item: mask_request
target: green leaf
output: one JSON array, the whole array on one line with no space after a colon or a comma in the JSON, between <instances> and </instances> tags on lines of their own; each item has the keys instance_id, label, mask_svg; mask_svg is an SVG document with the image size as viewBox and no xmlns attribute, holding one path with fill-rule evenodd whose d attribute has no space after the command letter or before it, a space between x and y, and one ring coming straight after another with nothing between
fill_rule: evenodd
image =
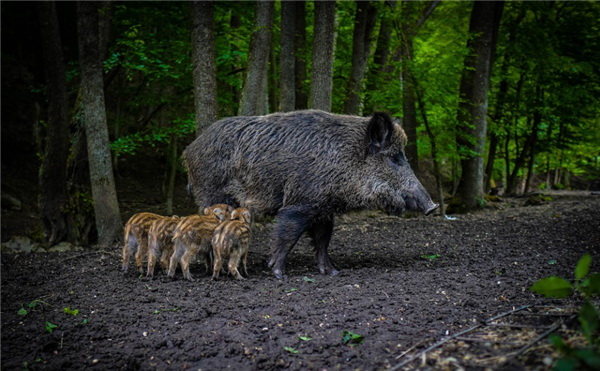
<instances>
[{"instance_id":1,"label":"green leaf","mask_svg":"<svg viewBox=\"0 0 600 371\"><path fill-rule=\"evenodd\" d=\"M587 276L588 275L591 264L591 255L587 254L585 254L585 255L581 257L576 266L575 273L575 277L577 280L581 280Z\"/></svg>"},{"instance_id":2,"label":"green leaf","mask_svg":"<svg viewBox=\"0 0 600 371\"><path fill-rule=\"evenodd\" d=\"M588 281L587 290L589 295L600 295L600 273L594 273L588 277Z\"/></svg>"},{"instance_id":3,"label":"green leaf","mask_svg":"<svg viewBox=\"0 0 600 371\"><path fill-rule=\"evenodd\" d=\"M88 318L84 318L81 323L81 324L85 325L89 323L89 319Z\"/></svg>"},{"instance_id":4,"label":"green leaf","mask_svg":"<svg viewBox=\"0 0 600 371\"><path fill-rule=\"evenodd\" d=\"M532 285L531 290L536 293L541 294L547 297L562 298L566 297L572 293L573 287L570 282L560 277L554 276L550 276L545 278L544 278L537 281Z\"/></svg>"},{"instance_id":5,"label":"green leaf","mask_svg":"<svg viewBox=\"0 0 600 371\"><path fill-rule=\"evenodd\" d=\"M569 345L565 343L563 339L559 335L553 334L549 336L549 340L555 348L559 351L564 354L568 354L569 353L571 349Z\"/></svg>"},{"instance_id":6,"label":"green leaf","mask_svg":"<svg viewBox=\"0 0 600 371\"><path fill-rule=\"evenodd\" d=\"M316 279L310 278L306 276L304 276L303 279L306 282L312 283L316 282Z\"/></svg>"},{"instance_id":7,"label":"green leaf","mask_svg":"<svg viewBox=\"0 0 600 371\"><path fill-rule=\"evenodd\" d=\"M582 331L586 338L590 344L593 342L593 337L594 333L598 330L600 322L600 314L594 305L591 302L587 301L581 306L579 313L579 321L582 327Z\"/></svg>"},{"instance_id":8,"label":"green leaf","mask_svg":"<svg viewBox=\"0 0 600 371\"><path fill-rule=\"evenodd\" d=\"M25 308L21 307L17 313L18 315L23 316L27 315L28 313L28 312Z\"/></svg>"},{"instance_id":9,"label":"green leaf","mask_svg":"<svg viewBox=\"0 0 600 371\"><path fill-rule=\"evenodd\" d=\"M306 335L304 336L299 336L299 339L303 341L309 341L313 339Z\"/></svg>"},{"instance_id":10,"label":"green leaf","mask_svg":"<svg viewBox=\"0 0 600 371\"><path fill-rule=\"evenodd\" d=\"M69 307L65 307L64 309L64 313L70 315L77 316L79 312L79 310L77 309L72 309Z\"/></svg>"},{"instance_id":11,"label":"green leaf","mask_svg":"<svg viewBox=\"0 0 600 371\"><path fill-rule=\"evenodd\" d=\"M441 257L441 255L439 254L424 254L420 257L426 260L434 260Z\"/></svg>"},{"instance_id":12,"label":"green leaf","mask_svg":"<svg viewBox=\"0 0 600 371\"><path fill-rule=\"evenodd\" d=\"M572 371L577 370L577 367L579 363L576 359L569 357L563 357L558 360L553 370L556 371Z\"/></svg>"},{"instance_id":13,"label":"green leaf","mask_svg":"<svg viewBox=\"0 0 600 371\"><path fill-rule=\"evenodd\" d=\"M361 344L364 340L364 336L355 333L351 331L343 331L343 343L351 346L355 346Z\"/></svg>"},{"instance_id":14,"label":"green leaf","mask_svg":"<svg viewBox=\"0 0 600 371\"><path fill-rule=\"evenodd\" d=\"M285 349L284 350L290 353L294 354L298 354L299 352L298 350L292 347L287 346L283 348Z\"/></svg>"},{"instance_id":15,"label":"green leaf","mask_svg":"<svg viewBox=\"0 0 600 371\"><path fill-rule=\"evenodd\" d=\"M48 321L46 321L45 324L45 329L50 333L52 333L54 329L58 328L58 325L52 323Z\"/></svg>"},{"instance_id":16,"label":"green leaf","mask_svg":"<svg viewBox=\"0 0 600 371\"><path fill-rule=\"evenodd\" d=\"M589 349L577 349L574 354L575 356L588 366L591 370L596 369L596 370L600 369L600 353L599 353L593 349L587 348Z\"/></svg>"}]
</instances>

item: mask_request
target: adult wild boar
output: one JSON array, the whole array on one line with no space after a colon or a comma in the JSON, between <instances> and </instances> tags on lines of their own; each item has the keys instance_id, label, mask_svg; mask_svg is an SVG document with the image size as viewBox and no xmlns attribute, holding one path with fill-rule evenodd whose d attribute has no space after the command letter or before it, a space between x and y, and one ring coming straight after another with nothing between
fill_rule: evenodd
<instances>
[{"instance_id":1,"label":"adult wild boar","mask_svg":"<svg viewBox=\"0 0 600 371\"><path fill-rule=\"evenodd\" d=\"M286 257L305 230L314 242L318 268L321 273L334 275L339 273L330 260L327 251L334 225L334 215L357 209L380 208L398 216L406 209L429 213L438 208L414 174L405 156L406 134L386 113L376 113L367 118L332 114L315 109L253 117L232 117L215 122L184 150L183 157L188 170L189 184L196 202L202 208L219 202L249 208L254 215L276 215L274 234L275 243L269 263L275 276L280 279L284 275Z\"/></svg>"}]
</instances>

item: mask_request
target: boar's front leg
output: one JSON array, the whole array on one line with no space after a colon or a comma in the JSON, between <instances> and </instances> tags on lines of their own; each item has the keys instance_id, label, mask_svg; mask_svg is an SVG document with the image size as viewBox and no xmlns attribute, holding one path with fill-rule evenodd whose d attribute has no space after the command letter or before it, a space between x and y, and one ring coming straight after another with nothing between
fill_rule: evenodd
<instances>
[{"instance_id":1,"label":"boar's front leg","mask_svg":"<svg viewBox=\"0 0 600 371\"><path fill-rule=\"evenodd\" d=\"M335 275L339 274L339 270L335 268L330 259L327 251L331 238L334 224L332 215L327 217L328 218L316 220L310 227L308 231L311 238L314 244L318 268L321 274L326 274Z\"/></svg>"},{"instance_id":2,"label":"boar's front leg","mask_svg":"<svg viewBox=\"0 0 600 371\"><path fill-rule=\"evenodd\" d=\"M287 256L301 236L311 223L314 213L310 212L306 207L298 206L288 206L279 210L276 219L276 225L274 231L275 246L270 260L268 265L272 270L277 279L282 279L285 273L285 264Z\"/></svg>"}]
</instances>

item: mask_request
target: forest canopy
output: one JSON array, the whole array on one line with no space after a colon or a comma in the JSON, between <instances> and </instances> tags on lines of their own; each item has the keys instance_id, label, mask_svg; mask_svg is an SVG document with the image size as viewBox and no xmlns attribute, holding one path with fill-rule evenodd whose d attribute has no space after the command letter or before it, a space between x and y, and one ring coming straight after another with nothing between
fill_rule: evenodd
<instances>
[{"instance_id":1,"label":"forest canopy","mask_svg":"<svg viewBox=\"0 0 600 371\"><path fill-rule=\"evenodd\" d=\"M327 107L331 112L364 115L383 110L400 119L409 137L407 156L413 168L439 199L455 197L465 179L465 163L470 159L479 159L481 170L477 180L484 192L524 193L537 189L599 187L600 165L600 3L593 1L562 2L508 1L488 10L497 27L477 32L473 21L487 9L477 9L477 1L380 1L294 2L214 1L194 14L192 2L114 2L98 3L98 56L102 70L106 120L113 169L118 172L119 162L149 149L164 153L166 194L172 194L172 177L183 170L178 160L180 153L211 120L251 112L256 115L285 110ZM42 11L55 12L59 30L59 58L64 67L65 108L70 136L64 146L69 149L69 161L82 154L77 151L81 124L82 74L77 25L80 13L75 2L58 2L51 10L42 10L38 2L2 2L2 158L4 170L6 153L31 147L44 164L53 112L50 102L57 90L49 84L44 34L39 15ZM485 113L476 123L464 110L472 103L463 85L470 72L480 70L468 61L486 54L481 80L487 82L480 107ZM200 94L195 94L198 84L194 73L205 73L216 82ZM211 45L193 45L193 31L206 38ZM486 34L491 38L487 50L478 50L477 41ZM89 192L87 186L69 188L70 196ZM24 132L23 124L37 135L12 139ZM215 96L209 104L199 102L206 94ZM475 194L477 203L484 203L483 194ZM198 119L210 107L214 114ZM206 60L214 62L214 68L205 67ZM479 127L483 134L470 133ZM72 161L63 167L74 169ZM481 135L482 146L475 145Z\"/></svg>"}]
</instances>

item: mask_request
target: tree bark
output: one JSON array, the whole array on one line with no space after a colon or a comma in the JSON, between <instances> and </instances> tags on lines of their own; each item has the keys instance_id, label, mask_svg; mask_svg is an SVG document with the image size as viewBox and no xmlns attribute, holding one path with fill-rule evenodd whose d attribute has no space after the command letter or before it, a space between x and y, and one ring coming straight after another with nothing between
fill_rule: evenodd
<instances>
[{"instance_id":1,"label":"tree bark","mask_svg":"<svg viewBox=\"0 0 600 371\"><path fill-rule=\"evenodd\" d=\"M50 246L64 240L68 237L68 226L66 212L68 200L66 179L67 175L66 170L69 145L69 129L68 104L65 67L55 2L40 2L38 5L45 75L47 83L48 114L47 121L47 133L46 144L39 175L40 189L40 212L42 221L44 225L47 242Z\"/></svg>"},{"instance_id":2,"label":"tree bark","mask_svg":"<svg viewBox=\"0 0 600 371\"><path fill-rule=\"evenodd\" d=\"M314 3L315 9L315 17L311 80L310 95L310 108L326 111L330 111L332 102L333 72L333 66L335 35L335 18L336 6L335 1L319 1Z\"/></svg>"},{"instance_id":3,"label":"tree bark","mask_svg":"<svg viewBox=\"0 0 600 371\"><path fill-rule=\"evenodd\" d=\"M295 80L296 76L295 69L296 31L296 2L284 1L281 4L281 40L280 63L280 94L279 111L285 112L294 110L296 103L295 97L296 93Z\"/></svg>"},{"instance_id":4,"label":"tree bark","mask_svg":"<svg viewBox=\"0 0 600 371\"><path fill-rule=\"evenodd\" d=\"M274 12L274 1L266 0L258 0L256 13L255 30L251 37L247 74L242 92L239 114L243 116L248 116L266 114L263 102L266 102L266 97L267 93L265 81L267 77L269 55L271 48L271 42Z\"/></svg>"},{"instance_id":5,"label":"tree bark","mask_svg":"<svg viewBox=\"0 0 600 371\"><path fill-rule=\"evenodd\" d=\"M98 234L98 244L104 247L111 245L118 236L122 226L112 167L104 98L102 67L99 57L98 22L99 2L78 2L79 58L80 62L83 115L86 131L90 176L95 217Z\"/></svg>"},{"instance_id":6,"label":"tree bark","mask_svg":"<svg viewBox=\"0 0 600 371\"><path fill-rule=\"evenodd\" d=\"M295 23L295 101L295 109L299 110L308 108L308 98L306 82L307 78L306 63L307 48L306 43L306 10L305 1L294 1L292 3L296 6L295 14L296 18Z\"/></svg>"},{"instance_id":7,"label":"tree bark","mask_svg":"<svg viewBox=\"0 0 600 371\"><path fill-rule=\"evenodd\" d=\"M457 144L461 158L462 173L458 191L460 205L465 210L472 210L482 206L484 195L483 181L484 177L483 160L487 126L486 118L488 102L487 97L496 37L504 4L503 2L474 2L471 18L469 32L470 36L467 45L469 53L465 59L460 88L460 101L457 116Z\"/></svg>"},{"instance_id":8,"label":"tree bark","mask_svg":"<svg viewBox=\"0 0 600 371\"><path fill-rule=\"evenodd\" d=\"M195 1L191 3L192 31L191 29L194 90L194 94L196 125L196 135L199 135L204 129L217 120L218 114L217 87L215 49L214 24L213 5L212 1Z\"/></svg>"},{"instance_id":9,"label":"tree bark","mask_svg":"<svg viewBox=\"0 0 600 371\"><path fill-rule=\"evenodd\" d=\"M376 19L376 8L372 6L369 1L357 1L353 35L352 66L351 74L346 87L346 99L344 107L344 113L354 115L359 114L361 102L360 94L370 52L370 48L372 37L372 33Z\"/></svg>"}]
</instances>

